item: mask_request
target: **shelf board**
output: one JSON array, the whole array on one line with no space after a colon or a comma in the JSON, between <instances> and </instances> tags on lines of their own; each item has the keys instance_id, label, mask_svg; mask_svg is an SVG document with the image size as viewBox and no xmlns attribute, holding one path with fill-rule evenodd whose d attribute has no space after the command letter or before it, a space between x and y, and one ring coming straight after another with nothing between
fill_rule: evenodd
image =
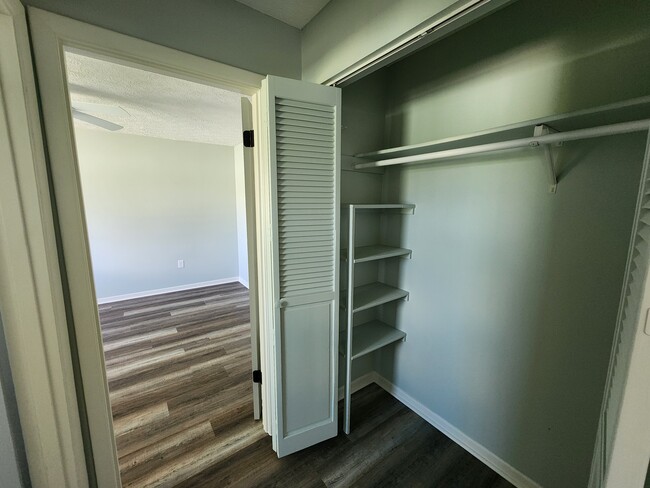
<instances>
[{"instance_id":1,"label":"shelf board","mask_svg":"<svg viewBox=\"0 0 650 488\"><path fill-rule=\"evenodd\" d=\"M372 245L366 246L356 247L354 253L355 256L354 263L359 263L391 258L398 257L405 257L410 258L412 253L410 249L381 245ZM348 257L347 253L347 249L342 249L342 258L347 261Z\"/></svg>"},{"instance_id":2,"label":"shelf board","mask_svg":"<svg viewBox=\"0 0 650 488\"><path fill-rule=\"evenodd\" d=\"M385 203L387 204L347 204L343 207L352 207L356 210L403 210L414 211L415 207L415 204L407 204L403 203L391 204Z\"/></svg>"},{"instance_id":3,"label":"shelf board","mask_svg":"<svg viewBox=\"0 0 650 488\"><path fill-rule=\"evenodd\" d=\"M612 124L633 120L645 119L650 117L650 95L594 108L526 121L468 134L450 137L418 144L390 148L372 152L358 154L354 157L366 160L382 160L459 148L533 136L534 126L541 124L545 124L557 131L564 132L589 127Z\"/></svg>"},{"instance_id":4,"label":"shelf board","mask_svg":"<svg viewBox=\"0 0 650 488\"><path fill-rule=\"evenodd\" d=\"M387 345L399 341L403 341L406 337L406 333L377 320L369 322L353 327L352 350L352 355L351 359L353 360L370 353Z\"/></svg>"},{"instance_id":5,"label":"shelf board","mask_svg":"<svg viewBox=\"0 0 650 488\"><path fill-rule=\"evenodd\" d=\"M381 283L373 283L354 288L354 306L353 311L354 313L397 300L403 299L409 296L408 292L392 286Z\"/></svg>"}]
</instances>

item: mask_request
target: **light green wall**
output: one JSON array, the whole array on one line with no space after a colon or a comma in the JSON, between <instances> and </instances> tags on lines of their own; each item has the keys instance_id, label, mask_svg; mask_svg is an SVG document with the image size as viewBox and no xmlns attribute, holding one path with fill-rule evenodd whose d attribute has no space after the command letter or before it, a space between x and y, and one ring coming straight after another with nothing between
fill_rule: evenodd
<instances>
[{"instance_id":1,"label":"light green wall","mask_svg":"<svg viewBox=\"0 0 650 488\"><path fill-rule=\"evenodd\" d=\"M96 290L98 299L210 281L239 277L234 151L232 147L161 139L77 128L75 133ZM177 268L177 259L185 259L185 268Z\"/></svg>"},{"instance_id":2,"label":"light green wall","mask_svg":"<svg viewBox=\"0 0 650 488\"><path fill-rule=\"evenodd\" d=\"M353 0L333 0L302 30L302 72L304 80L321 83L401 36L454 3L461 3L454 0Z\"/></svg>"},{"instance_id":3,"label":"light green wall","mask_svg":"<svg viewBox=\"0 0 650 488\"><path fill-rule=\"evenodd\" d=\"M639 0L582 2L577 0L548 0L543 6L530 0L520 0L488 17L391 67L390 92L393 98L388 117L388 146L403 145L472 132L559 113L578 110L645 95L650 92L650 66L647 60L650 52L650 2Z\"/></svg>"},{"instance_id":4,"label":"light green wall","mask_svg":"<svg viewBox=\"0 0 650 488\"><path fill-rule=\"evenodd\" d=\"M407 331L407 343L381 351L375 364L381 374L440 417L545 488L586 487L623 277L646 136L639 134L566 144L559 152L560 180L557 195L549 195L541 157L531 152L518 151L451 162L389 169L384 180L384 200L416 203L416 215L392 219L383 238L413 249L413 259L386 266L386 277L412 293L408 302L383 308L384 319ZM646 62L650 47L650 2L590 2L550 0L542 6L533 0L520 1L383 71L384 96L369 100L372 83L344 88L343 99L354 97L358 102L385 106L385 138L378 148L417 143L650 94L650 65ZM376 111L369 107L365 111L376 125ZM371 138L380 139L379 130L373 129Z\"/></svg>"},{"instance_id":5,"label":"light green wall","mask_svg":"<svg viewBox=\"0 0 650 488\"><path fill-rule=\"evenodd\" d=\"M36 7L117 32L261 74L272 74L291 78L300 79L301 67L300 31L282 22L265 15L233 0L152 0L22 0L24 4Z\"/></svg>"},{"instance_id":6,"label":"light green wall","mask_svg":"<svg viewBox=\"0 0 650 488\"><path fill-rule=\"evenodd\" d=\"M344 90L342 98L342 153L344 158L353 154L374 149L381 145L384 137L384 126L386 77L384 73L377 73ZM376 203L381 201L382 195L383 175L343 170L341 178L341 203ZM371 245L379 239L380 229L380 220L375 216L365 215L357 220L357 245ZM355 270L355 282L357 286L377 281L379 269L375 263L365 263L357 266ZM354 361L352 373L353 380L375 369L374 364L374 353ZM347 214L343 212L341 222L341 248L346 249L348 245L348 223ZM376 318L378 310L368 310L354 316L357 324ZM341 260L341 285L343 290L347 285L347 263ZM339 386L345 383L345 363L342 358L339 370ZM341 331L346 323L346 317L344 311L340 316Z\"/></svg>"},{"instance_id":7,"label":"light green wall","mask_svg":"<svg viewBox=\"0 0 650 488\"><path fill-rule=\"evenodd\" d=\"M644 147L644 136L635 135L567 145L560 153L565 169L556 195L549 195L541 159L524 151L445 164L416 166L387 174L387 200L416 203L416 215L403 217L401 229L391 227L390 236L401 235L401 243L414 251L412 260L402 262L399 272L388 273L392 280L411 293L409 302L398 305L397 325L408 333L407 342L393 351L382 352L379 370L382 375L479 444L545 487L566 488L586 487L620 294ZM388 323L394 320L390 310L386 311Z\"/></svg>"}]
</instances>

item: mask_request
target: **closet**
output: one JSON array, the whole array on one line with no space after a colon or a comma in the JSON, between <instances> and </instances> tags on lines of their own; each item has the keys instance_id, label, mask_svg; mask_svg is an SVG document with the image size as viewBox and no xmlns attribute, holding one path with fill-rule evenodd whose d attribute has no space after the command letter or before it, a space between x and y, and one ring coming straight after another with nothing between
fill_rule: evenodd
<instances>
[{"instance_id":1,"label":"closet","mask_svg":"<svg viewBox=\"0 0 650 488\"><path fill-rule=\"evenodd\" d=\"M603 3L589 10L558 0L541 10L534 1L520 0L432 45L341 87L343 103L331 112L341 117L337 249L336 284L326 289L337 294L337 312L337 326L336 346L322 338L323 348L337 349L337 368L324 361L312 379L328 387L327 401L333 409L332 378L345 404L343 432L354 434L354 391L373 381L517 486L597 487L607 471L618 408L616 394L625 376L625 360L609 363L613 344L618 357L625 358L631 344L630 331L642 311L640 302L648 265L646 208L650 95L650 68L643 62L650 47L650 34L638 13ZM304 297L289 306L276 295L280 316L293 307L297 312L295 326L311 316L298 312L311 301ZM300 363L307 373L316 348L311 342ZM332 436L335 413L328 409L328 431ZM281 355L275 381L283 388ZM317 116L318 106L294 105ZM302 148L303 157L314 158L314 150ZM290 154L272 147L278 158ZM289 408L280 400L276 404L278 411ZM311 426L316 429L321 421L314 415ZM314 443L326 437L303 436ZM310 383L305 391L314 392L319 388Z\"/></svg>"},{"instance_id":2,"label":"closet","mask_svg":"<svg viewBox=\"0 0 650 488\"><path fill-rule=\"evenodd\" d=\"M414 215L366 215L355 231L358 246L380 243L411 250L413 255L354 267L354 284L358 289L379 280L408 293L408 301L395 299L352 318L361 336L367 324L377 320L405 336L351 362L346 356L355 345L341 341L340 386L373 380L493 468L503 461L515 469L505 475L519 486L584 486L603 475L613 432L599 432L599 426L615 424L617 405L613 401L601 412L602 395L616 383L616 366L607 380L611 347L624 320L635 321L648 257L637 245L645 242L643 224L634 228L638 201L645 195L650 95L650 71L635 64L649 44L647 37L616 52L608 47L629 29L641 29L629 12L605 5L587 15L557 2L546 12L523 0L436 44L343 87L341 248L349 248L348 217L352 205L416 204ZM570 32L575 43L553 52L549 46ZM613 66L635 72L636 81L610 73ZM601 47L580 44L587 37ZM346 318L342 308L341 330L346 332Z\"/></svg>"}]
</instances>

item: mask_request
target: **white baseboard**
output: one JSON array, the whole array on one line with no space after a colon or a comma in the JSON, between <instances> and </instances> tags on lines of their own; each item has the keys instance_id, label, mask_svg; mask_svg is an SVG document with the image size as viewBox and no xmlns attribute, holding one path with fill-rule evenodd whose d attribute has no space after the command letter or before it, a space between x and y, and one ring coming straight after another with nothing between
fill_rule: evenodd
<instances>
[{"instance_id":1,"label":"white baseboard","mask_svg":"<svg viewBox=\"0 0 650 488\"><path fill-rule=\"evenodd\" d=\"M541 488L541 486L532 480L477 442L469 437L409 395L403 390L373 371L374 380L378 385L456 443L480 460L512 484L519 488Z\"/></svg>"},{"instance_id":2,"label":"white baseboard","mask_svg":"<svg viewBox=\"0 0 650 488\"><path fill-rule=\"evenodd\" d=\"M236 280L248 289L250 289L249 283L248 279L245 279L241 277L240 277Z\"/></svg>"},{"instance_id":3,"label":"white baseboard","mask_svg":"<svg viewBox=\"0 0 650 488\"><path fill-rule=\"evenodd\" d=\"M378 374L374 371L370 371L372 372L367 373L352 381L351 388L351 392L354 393L359 390L373 383L377 383ZM343 385L339 389L339 400L343 400L345 393L345 389Z\"/></svg>"},{"instance_id":4,"label":"white baseboard","mask_svg":"<svg viewBox=\"0 0 650 488\"><path fill-rule=\"evenodd\" d=\"M236 282L240 282L239 277L233 277L222 279L177 286L132 293L102 298L98 298L98 304L105 304L125 300L145 297L180 291L182 291L211 286Z\"/></svg>"}]
</instances>

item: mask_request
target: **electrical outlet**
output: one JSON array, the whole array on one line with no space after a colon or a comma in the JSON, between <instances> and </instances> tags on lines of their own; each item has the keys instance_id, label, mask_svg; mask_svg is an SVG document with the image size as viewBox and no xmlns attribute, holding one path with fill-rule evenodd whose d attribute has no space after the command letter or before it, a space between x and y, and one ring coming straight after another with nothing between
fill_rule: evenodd
<instances>
[{"instance_id":1,"label":"electrical outlet","mask_svg":"<svg viewBox=\"0 0 650 488\"><path fill-rule=\"evenodd\" d=\"M180 269L185 267L185 264L184 259L179 259L177 262L177 267Z\"/></svg>"}]
</instances>

